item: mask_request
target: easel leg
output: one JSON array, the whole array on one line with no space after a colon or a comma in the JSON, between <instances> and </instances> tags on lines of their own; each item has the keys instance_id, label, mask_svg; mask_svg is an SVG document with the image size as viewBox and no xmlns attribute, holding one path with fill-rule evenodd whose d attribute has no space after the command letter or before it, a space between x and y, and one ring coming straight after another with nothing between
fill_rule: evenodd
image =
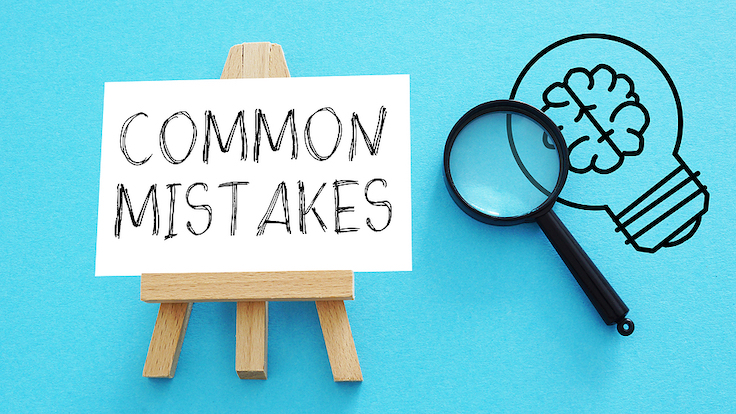
<instances>
[{"instance_id":1,"label":"easel leg","mask_svg":"<svg viewBox=\"0 0 736 414\"><path fill-rule=\"evenodd\" d=\"M143 372L143 377L156 378L173 378L175 373L179 355L185 334L193 303L161 303L151 340Z\"/></svg>"},{"instance_id":2,"label":"easel leg","mask_svg":"<svg viewBox=\"0 0 736 414\"><path fill-rule=\"evenodd\" d=\"M363 381L362 374L353 338L344 303L343 301L317 301L316 305L328 355L333 374L334 381L338 382L349 381Z\"/></svg>"},{"instance_id":3,"label":"easel leg","mask_svg":"<svg viewBox=\"0 0 736 414\"><path fill-rule=\"evenodd\" d=\"M236 370L240 379L267 379L267 340L268 318L268 302L259 301L257 302L238 302L236 318Z\"/></svg>"}]
</instances>

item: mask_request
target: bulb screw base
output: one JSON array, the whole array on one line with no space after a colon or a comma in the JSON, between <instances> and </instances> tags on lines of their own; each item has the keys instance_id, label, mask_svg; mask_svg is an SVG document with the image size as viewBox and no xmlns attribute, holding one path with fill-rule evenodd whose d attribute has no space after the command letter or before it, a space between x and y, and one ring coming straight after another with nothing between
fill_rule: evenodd
<instances>
[{"instance_id":1,"label":"bulb screw base","mask_svg":"<svg viewBox=\"0 0 736 414\"><path fill-rule=\"evenodd\" d=\"M631 244L636 250L653 253L662 247L671 247L679 244L692 237L700 224L701 218L708 208L709 195L706 188L698 178L700 172L693 172L683 162L681 164L619 213L612 217L617 226L615 230L623 233L626 238L626 243Z\"/></svg>"}]
</instances>

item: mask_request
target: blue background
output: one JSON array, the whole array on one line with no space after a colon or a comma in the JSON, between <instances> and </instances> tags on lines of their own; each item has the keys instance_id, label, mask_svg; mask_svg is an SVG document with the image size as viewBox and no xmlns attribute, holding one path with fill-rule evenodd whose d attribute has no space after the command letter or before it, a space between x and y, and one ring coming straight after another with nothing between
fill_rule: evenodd
<instances>
[{"instance_id":1,"label":"blue background","mask_svg":"<svg viewBox=\"0 0 736 414\"><path fill-rule=\"evenodd\" d=\"M736 9L728 2L625 2L453 3L394 2L221 2L22 2L7 0L0 5L0 281L0 412L170 412L174 411L359 412L722 412L733 407L736 385L734 200L733 79L736 69ZM356 274L356 300L346 303L365 380L361 383L334 383L313 303L271 303L269 325L268 381L239 381L234 369L234 303L195 304L174 380L146 379L141 374L158 306L139 301L139 278L94 278L94 267L103 88L106 81L218 78L231 45L256 40L282 44L292 76L311 76L408 73L411 77L413 232L413 272ZM442 149L449 130L462 113L480 102L507 97L519 71L540 49L565 36L587 32L611 33L636 42L660 60L678 86L685 116L685 131L680 154L711 192L710 209L694 237L680 246L645 255L626 245L607 214L557 206L555 210L627 303L637 331L626 339L604 324L536 225L498 228L472 221L454 205L442 183Z\"/></svg>"}]
</instances>

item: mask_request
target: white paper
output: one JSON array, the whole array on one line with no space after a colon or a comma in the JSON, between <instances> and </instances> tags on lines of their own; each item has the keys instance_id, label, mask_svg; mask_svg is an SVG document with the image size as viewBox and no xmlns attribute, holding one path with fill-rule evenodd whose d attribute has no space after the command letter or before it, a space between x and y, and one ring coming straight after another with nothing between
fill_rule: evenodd
<instances>
[{"instance_id":1,"label":"white paper","mask_svg":"<svg viewBox=\"0 0 736 414\"><path fill-rule=\"evenodd\" d=\"M137 275L144 273L314 270L411 271L410 119L408 75L180 81L105 83L96 261L96 276ZM265 116L274 144L286 124L280 149L273 151L262 122L258 158L255 163L256 128L259 110ZM154 197L149 197L139 226L135 226L129 209L136 220L153 185L158 213L157 235L154 224ZM291 124L285 120L292 109L297 140L296 159L293 155ZM241 124L235 121L241 112L245 134L245 160L242 160ZM224 147L235 124L235 129L228 152L221 151L221 142ZM233 236L233 188L238 192ZM209 150L205 164L205 136L209 135ZM381 117L380 141L373 144ZM365 130L370 146L366 141L358 124ZM274 207L269 217L267 213L274 198ZM336 231L336 214L342 231ZM222 142L215 134L214 119Z\"/></svg>"}]
</instances>

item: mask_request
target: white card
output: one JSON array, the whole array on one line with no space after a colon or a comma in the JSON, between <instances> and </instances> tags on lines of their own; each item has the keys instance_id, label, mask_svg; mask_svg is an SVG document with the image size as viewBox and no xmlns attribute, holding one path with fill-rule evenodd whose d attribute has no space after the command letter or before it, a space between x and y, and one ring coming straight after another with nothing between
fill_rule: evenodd
<instances>
[{"instance_id":1,"label":"white card","mask_svg":"<svg viewBox=\"0 0 736 414\"><path fill-rule=\"evenodd\" d=\"M310 270L411 271L411 215L409 75L137 82L105 83L96 261L96 276L134 275L161 273Z\"/></svg>"}]
</instances>

